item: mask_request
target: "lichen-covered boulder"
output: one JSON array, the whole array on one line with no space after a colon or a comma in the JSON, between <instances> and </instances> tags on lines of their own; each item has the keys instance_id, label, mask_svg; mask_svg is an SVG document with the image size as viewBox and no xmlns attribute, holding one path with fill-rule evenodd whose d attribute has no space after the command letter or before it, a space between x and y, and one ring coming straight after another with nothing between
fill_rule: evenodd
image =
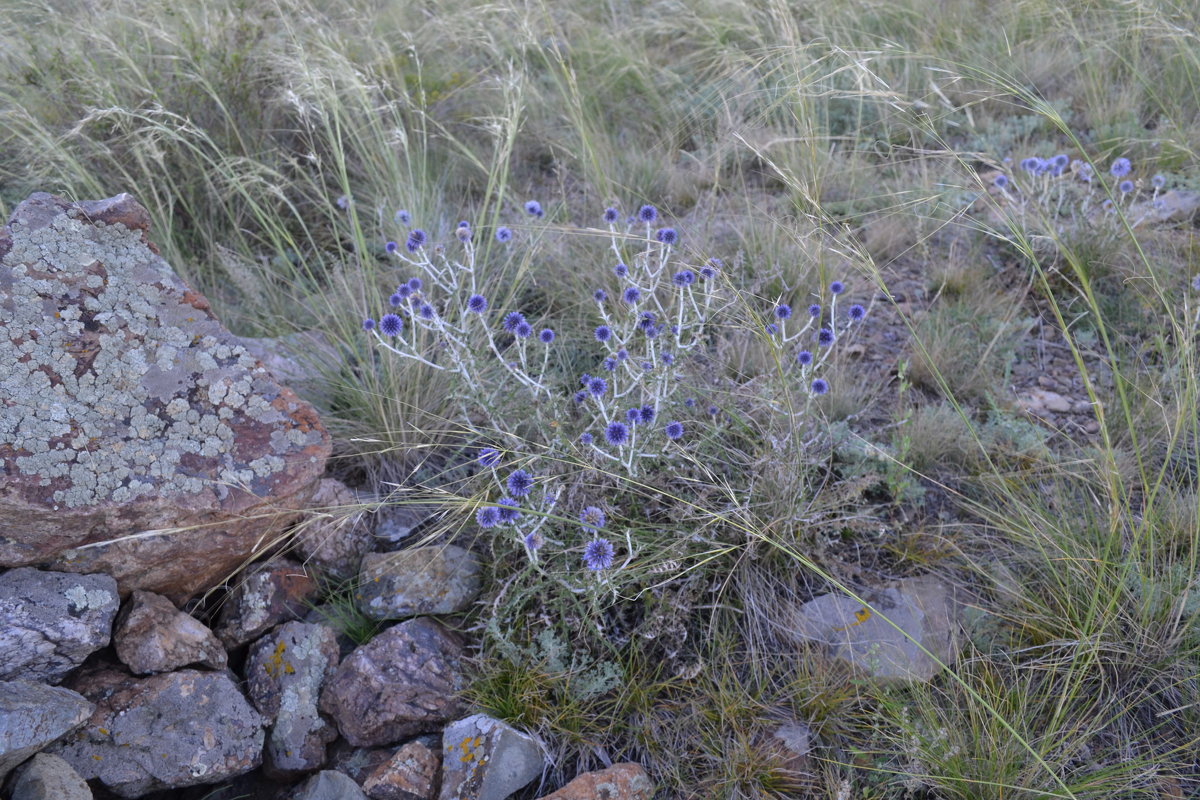
<instances>
[{"instance_id":1,"label":"lichen-covered boulder","mask_svg":"<svg viewBox=\"0 0 1200 800\"><path fill-rule=\"evenodd\" d=\"M86 780L98 779L107 789L123 798L136 798L153 791L220 782L252 770L261 763L264 734L262 717L252 708L227 674L186 670L137 679L112 670L102 669L77 677L72 686L97 705L84 728L49 749L63 758Z\"/></svg>"},{"instance_id":2,"label":"lichen-covered boulder","mask_svg":"<svg viewBox=\"0 0 1200 800\"><path fill-rule=\"evenodd\" d=\"M363 557L355 600L359 611L368 618L377 620L400 619L421 614L448 614L466 609L479 593L481 567L477 558L471 551L452 545L431 545L386 553L369 553Z\"/></svg>"},{"instance_id":3,"label":"lichen-covered boulder","mask_svg":"<svg viewBox=\"0 0 1200 800\"><path fill-rule=\"evenodd\" d=\"M265 751L265 769L279 777L288 777L319 769L326 762L326 745L337 737L336 728L321 717L317 708L321 688L337 667L339 650L335 633L326 626L289 621L252 645L245 666L247 691L254 705L270 724Z\"/></svg>"},{"instance_id":4,"label":"lichen-covered boulder","mask_svg":"<svg viewBox=\"0 0 1200 800\"><path fill-rule=\"evenodd\" d=\"M0 683L0 783L12 769L35 753L85 724L94 709L93 704L76 692L65 688L18 680Z\"/></svg>"},{"instance_id":5,"label":"lichen-covered boulder","mask_svg":"<svg viewBox=\"0 0 1200 800\"><path fill-rule=\"evenodd\" d=\"M116 578L123 594L137 588L155 591L179 602L219 582L288 523L311 495L330 450L330 440L313 409L280 383L214 318L206 298L185 286L148 240L149 214L127 194L96 202L73 203L38 192L17 206L0 237L0 566L43 564L74 572L105 572Z\"/></svg>"},{"instance_id":6,"label":"lichen-covered boulder","mask_svg":"<svg viewBox=\"0 0 1200 800\"><path fill-rule=\"evenodd\" d=\"M220 642L210 629L198 620L179 610L164 596L138 590L133 592L122 609L114 628L114 645L118 657L133 673L141 675L171 671L192 664L199 664L214 669L223 669L227 662L227 655Z\"/></svg>"},{"instance_id":7,"label":"lichen-covered boulder","mask_svg":"<svg viewBox=\"0 0 1200 800\"><path fill-rule=\"evenodd\" d=\"M533 737L501 721L481 713L447 724L442 737L442 780L439 800L504 800L542 774L544 761L541 750Z\"/></svg>"},{"instance_id":8,"label":"lichen-covered boulder","mask_svg":"<svg viewBox=\"0 0 1200 800\"><path fill-rule=\"evenodd\" d=\"M363 746L388 744L419 733L432 731L460 712L462 705L457 695L463 688L461 665L463 645L460 637L429 618L421 617L399 623L358 648L345 659L322 693L319 708L334 719L342 736L353 745Z\"/></svg>"},{"instance_id":9,"label":"lichen-covered boulder","mask_svg":"<svg viewBox=\"0 0 1200 800\"><path fill-rule=\"evenodd\" d=\"M277 558L255 566L242 575L222 607L215 633L230 650L257 638L279 623L301 618L309 609L307 601L316 595L318 586L305 567L289 559Z\"/></svg>"},{"instance_id":10,"label":"lichen-covered boulder","mask_svg":"<svg viewBox=\"0 0 1200 800\"><path fill-rule=\"evenodd\" d=\"M109 644L114 620L119 606L116 581L106 575L82 575L17 568L0 575L0 680L22 679L57 683L91 653Z\"/></svg>"}]
</instances>

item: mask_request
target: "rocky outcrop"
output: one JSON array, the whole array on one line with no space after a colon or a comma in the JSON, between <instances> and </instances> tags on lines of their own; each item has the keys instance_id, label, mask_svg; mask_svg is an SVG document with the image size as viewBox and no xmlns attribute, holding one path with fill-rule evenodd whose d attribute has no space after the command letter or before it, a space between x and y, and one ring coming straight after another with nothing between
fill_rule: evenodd
<instances>
[{"instance_id":1,"label":"rocky outcrop","mask_svg":"<svg viewBox=\"0 0 1200 800\"><path fill-rule=\"evenodd\" d=\"M149 213L127 194L96 202L73 203L38 192L17 206L0 237L0 566L49 565L58 570L113 575L123 595L137 588L157 592L179 602L218 583L275 536L311 496L330 450L330 440L312 408L279 382L216 320L206 299L183 284L148 239Z\"/></svg>"}]
</instances>

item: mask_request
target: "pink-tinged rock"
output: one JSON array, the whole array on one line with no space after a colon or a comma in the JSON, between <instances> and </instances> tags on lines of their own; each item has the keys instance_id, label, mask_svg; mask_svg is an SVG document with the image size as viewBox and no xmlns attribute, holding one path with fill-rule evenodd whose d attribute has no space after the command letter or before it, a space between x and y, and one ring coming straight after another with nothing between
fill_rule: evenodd
<instances>
[{"instance_id":1,"label":"pink-tinged rock","mask_svg":"<svg viewBox=\"0 0 1200 800\"><path fill-rule=\"evenodd\" d=\"M373 771L362 784L362 789L371 800L432 800L437 793L440 764L436 753L420 741L412 741L400 747L388 760Z\"/></svg>"},{"instance_id":2,"label":"pink-tinged rock","mask_svg":"<svg viewBox=\"0 0 1200 800\"><path fill-rule=\"evenodd\" d=\"M254 705L270 724L266 742L264 771L278 778L288 778L321 768L326 762L326 745L338 737L336 728L324 720L317 710L321 688L337 667L339 651L336 636L330 628L315 624L288 621L251 646L245 666L247 692Z\"/></svg>"},{"instance_id":3,"label":"pink-tinged rock","mask_svg":"<svg viewBox=\"0 0 1200 800\"><path fill-rule=\"evenodd\" d=\"M133 673L141 675L171 671L192 664L198 664L214 669L223 669L227 661L227 655L220 642L209 628L193 617L179 610L166 597L137 589L130 595L116 622L113 638L117 656Z\"/></svg>"},{"instance_id":4,"label":"pink-tinged rock","mask_svg":"<svg viewBox=\"0 0 1200 800\"><path fill-rule=\"evenodd\" d=\"M164 594L177 603L219 583L253 553L273 542L312 494L330 450L330 438L311 407L278 382L215 318L206 299L183 284L148 240L149 214L127 194L96 202L73 203L38 192L17 206L0 237L0 566L47 564L58 570L113 575L123 595L137 588Z\"/></svg>"},{"instance_id":5,"label":"pink-tinged rock","mask_svg":"<svg viewBox=\"0 0 1200 800\"><path fill-rule=\"evenodd\" d=\"M353 491L339 481L332 479L322 479L309 505L311 512L292 533L295 552L305 565L334 580L344 581L356 576L362 558L371 548L373 539L366 512L358 506L359 502Z\"/></svg>"},{"instance_id":6,"label":"pink-tinged rock","mask_svg":"<svg viewBox=\"0 0 1200 800\"><path fill-rule=\"evenodd\" d=\"M221 782L250 771L261 763L264 734L262 718L250 705L226 674L185 670L139 679L108 669L98 669L76 677L71 687L97 705L84 728L49 749L63 758L86 780L97 780L119 797L136 798L153 791Z\"/></svg>"},{"instance_id":7,"label":"pink-tinged rock","mask_svg":"<svg viewBox=\"0 0 1200 800\"><path fill-rule=\"evenodd\" d=\"M257 638L279 623L301 618L308 610L307 601L316 595L318 586L305 568L297 562L280 558L252 567L238 579L235 587L223 605L215 633L229 649Z\"/></svg>"},{"instance_id":8,"label":"pink-tinged rock","mask_svg":"<svg viewBox=\"0 0 1200 800\"><path fill-rule=\"evenodd\" d=\"M381 633L346 657L322 694L319 708L335 720L343 737L355 746L371 746L391 743L419 733L433 731L462 710L457 695L463 684L460 664L463 646L460 637L429 618L422 617L405 621Z\"/></svg>"},{"instance_id":9,"label":"pink-tinged rock","mask_svg":"<svg viewBox=\"0 0 1200 800\"><path fill-rule=\"evenodd\" d=\"M654 785L642 767L636 763L620 763L606 769L581 775L557 791L545 796L539 800L596 800L601 797L607 800L650 800L654 793Z\"/></svg>"}]
</instances>

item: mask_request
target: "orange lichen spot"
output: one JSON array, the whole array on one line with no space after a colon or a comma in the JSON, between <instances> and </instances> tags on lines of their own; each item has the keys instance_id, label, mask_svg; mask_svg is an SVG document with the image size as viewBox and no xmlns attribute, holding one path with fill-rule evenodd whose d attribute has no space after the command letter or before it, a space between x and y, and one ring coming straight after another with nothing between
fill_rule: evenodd
<instances>
[{"instance_id":1,"label":"orange lichen spot","mask_svg":"<svg viewBox=\"0 0 1200 800\"><path fill-rule=\"evenodd\" d=\"M286 644L281 640L277 645L273 653L263 666L264 671L271 677L275 677L281 673L290 674L294 674L294 668L289 664L285 664L283 660L283 654L286 649Z\"/></svg>"},{"instance_id":2,"label":"orange lichen spot","mask_svg":"<svg viewBox=\"0 0 1200 800\"><path fill-rule=\"evenodd\" d=\"M98 755L93 754L91 757L92 757L92 759L97 761L102 760L102 757Z\"/></svg>"},{"instance_id":3,"label":"orange lichen spot","mask_svg":"<svg viewBox=\"0 0 1200 800\"><path fill-rule=\"evenodd\" d=\"M97 729L100 734L104 735L108 735L109 733L108 729L101 727Z\"/></svg>"},{"instance_id":4,"label":"orange lichen spot","mask_svg":"<svg viewBox=\"0 0 1200 800\"><path fill-rule=\"evenodd\" d=\"M55 312L54 313L54 318L57 319L61 319L61 313L57 311Z\"/></svg>"},{"instance_id":5,"label":"orange lichen spot","mask_svg":"<svg viewBox=\"0 0 1200 800\"><path fill-rule=\"evenodd\" d=\"M843 631L855 626L863 623L870 618L871 614L867 607L863 607L859 611L855 612L855 622L854 622L842 627L834 628L835 631Z\"/></svg>"}]
</instances>

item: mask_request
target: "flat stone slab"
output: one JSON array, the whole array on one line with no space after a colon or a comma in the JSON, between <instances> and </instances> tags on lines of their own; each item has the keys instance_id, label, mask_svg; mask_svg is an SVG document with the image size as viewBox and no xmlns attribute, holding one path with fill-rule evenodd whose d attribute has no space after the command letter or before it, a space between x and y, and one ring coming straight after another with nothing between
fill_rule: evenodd
<instances>
[{"instance_id":1,"label":"flat stone slab","mask_svg":"<svg viewBox=\"0 0 1200 800\"><path fill-rule=\"evenodd\" d=\"M80 694L65 688L18 680L0 683L0 782L14 768L34 754L85 724L93 712L94 705Z\"/></svg>"},{"instance_id":2,"label":"flat stone slab","mask_svg":"<svg viewBox=\"0 0 1200 800\"><path fill-rule=\"evenodd\" d=\"M865 605L846 595L832 593L820 596L791 611L791 631L797 638L827 644L835 656L851 663L877 679L928 681L942 669L939 663L952 664L956 654L954 643L958 625L957 606L949 587L931 576L901 580L892 586L867 593Z\"/></svg>"},{"instance_id":3,"label":"flat stone slab","mask_svg":"<svg viewBox=\"0 0 1200 800\"><path fill-rule=\"evenodd\" d=\"M70 573L42 571L26 567L11 570L0 576L0 680L21 679L57 683L71 670L80 665L89 654L109 644L113 624L119 605L116 582L108 575L78 575Z\"/></svg>"},{"instance_id":4,"label":"flat stone slab","mask_svg":"<svg viewBox=\"0 0 1200 800\"><path fill-rule=\"evenodd\" d=\"M312 407L282 385L216 320L206 299L186 286L147 239L149 213L127 194L95 202L73 203L37 192L18 205L0 236L0 566L48 564L62 570L113 574L123 594L135 589L155 591L179 602L218 583L275 534L310 497L330 450L330 439Z\"/></svg>"},{"instance_id":5,"label":"flat stone slab","mask_svg":"<svg viewBox=\"0 0 1200 800\"><path fill-rule=\"evenodd\" d=\"M445 546L434 545L384 553L368 553L363 557L355 603L364 616L375 620L400 619L421 614L447 614L465 610L480 592L480 565L476 556L468 550L452 545Z\"/></svg>"},{"instance_id":6,"label":"flat stone slab","mask_svg":"<svg viewBox=\"0 0 1200 800\"><path fill-rule=\"evenodd\" d=\"M264 734L262 717L253 709L227 674L186 670L137 679L113 670L101 670L78 677L74 687L97 705L85 727L50 750L65 759L86 780L97 780L113 793L126 798L136 798L153 791L221 782L250 771L261 764Z\"/></svg>"}]
</instances>

